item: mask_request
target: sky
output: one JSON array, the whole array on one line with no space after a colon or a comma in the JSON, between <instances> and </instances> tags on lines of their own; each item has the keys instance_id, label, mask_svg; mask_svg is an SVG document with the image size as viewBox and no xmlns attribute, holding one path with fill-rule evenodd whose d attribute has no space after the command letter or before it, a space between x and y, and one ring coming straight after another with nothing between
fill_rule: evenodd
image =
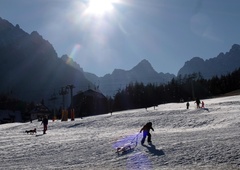
<instances>
[{"instance_id":1,"label":"sky","mask_svg":"<svg viewBox=\"0 0 240 170\"><path fill-rule=\"evenodd\" d=\"M0 150L1 170L14 170L18 169L25 170L52 170L56 169L79 170L157 170L239 170L240 166L240 136L239 127L240 118L239 114L240 104L240 95L236 96L208 99L204 100L206 107L210 110L196 109L195 101L190 101L190 108L186 109L186 103L171 103L159 105L155 109L152 107L147 109L137 109L118 112L96 116L83 117L83 119L77 118L73 121L49 120L47 134L43 135L43 125L36 120L32 122L0 124ZM149 145L146 140L143 146L140 143L143 134L138 132L148 121L152 121L154 131L150 131L152 138L152 145ZM132 149L124 153L116 154L116 148L130 145ZM36 128L38 133L32 135L24 132Z\"/></svg>"},{"instance_id":2,"label":"sky","mask_svg":"<svg viewBox=\"0 0 240 170\"><path fill-rule=\"evenodd\" d=\"M99 76L104 76L105 74L112 73L114 69L120 69L129 70L138 64L141 60L146 59L151 63L154 69L158 72L177 74L180 68L183 67L184 63L194 57L199 57L206 59L216 57L221 52L227 53L233 44L240 44L240 1L238 0L142 0L0 0L0 17L7 20L14 25L18 24L25 31L30 34L32 31L36 31L52 44L59 57L65 54L68 55L82 67L84 71L93 73Z\"/></svg>"}]
</instances>

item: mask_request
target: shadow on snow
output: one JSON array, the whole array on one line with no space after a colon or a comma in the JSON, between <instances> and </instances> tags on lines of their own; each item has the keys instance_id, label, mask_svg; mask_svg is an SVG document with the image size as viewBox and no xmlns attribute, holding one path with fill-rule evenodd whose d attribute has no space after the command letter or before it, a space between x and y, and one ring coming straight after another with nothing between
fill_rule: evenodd
<instances>
[{"instance_id":1,"label":"shadow on snow","mask_svg":"<svg viewBox=\"0 0 240 170\"><path fill-rule=\"evenodd\" d=\"M166 154L162 151L164 150L160 150L156 149L155 145L151 144L149 146L147 145L141 145L147 148L149 152L153 154L153 155L160 156L164 155Z\"/></svg>"}]
</instances>

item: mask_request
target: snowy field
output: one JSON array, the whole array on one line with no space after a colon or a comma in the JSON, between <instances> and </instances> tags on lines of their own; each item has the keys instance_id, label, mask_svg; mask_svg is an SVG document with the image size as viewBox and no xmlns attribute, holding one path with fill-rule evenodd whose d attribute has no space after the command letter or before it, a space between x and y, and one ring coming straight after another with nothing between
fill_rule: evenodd
<instances>
[{"instance_id":1,"label":"snowy field","mask_svg":"<svg viewBox=\"0 0 240 170\"><path fill-rule=\"evenodd\" d=\"M64 122L58 121L53 122L49 121L48 131L46 135L42 135L42 129L41 122L34 121L33 123L13 123L0 125L0 169L25 169L80 169L129 170L150 170L155 169L168 170L184 170L188 169L205 170L223 170L240 169L240 96L228 97L204 100L205 107L209 108L209 112L205 110L195 108L194 102L190 102L190 109L186 110L185 103L173 103L161 105L155 108L132 110L121 112L115 112L111 115L109 114L91 117ZM152 136L153 145L147 145L142 146L140 143L142 136L139 132L142 126L149 121L152 121L155 131L151 132ZM118 155L115 148L128 143L133 144L133 149L123 154ZM25 130L37 128L37 135L26 134Z\"/></svg>"}]
</instances>

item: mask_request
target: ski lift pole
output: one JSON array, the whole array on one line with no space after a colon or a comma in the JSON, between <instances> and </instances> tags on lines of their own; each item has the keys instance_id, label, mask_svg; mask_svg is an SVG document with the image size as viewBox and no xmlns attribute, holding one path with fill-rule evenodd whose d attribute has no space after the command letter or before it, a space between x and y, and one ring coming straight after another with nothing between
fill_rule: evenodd
<instances>
[{"instance_id":1,"label":"ski lift pole","mask_svg":"<svg viewBox=\"0 0 240 170\"><path fill-rule=\"evenodd\" d=\"M65 88L70 89L70 103L71 101L70 106L70 111L71 113L70 112L71 116L71 120L73 121L75 116L74 112L73 103L73 88L75 88L75 86L73 85L67 85L67 87Z\"/></svg>"},{"instance_id":2,"label":"ski lift pole","mask_svg":"<svg viewBox=\"0 0 240 170\"><path fill-rule=\"evenodd\" d=\"M68 117L67 112L67 110L65 110L65 95L68 94L68 88L64 87L62 87L60 91L59 89L59 95L62 95L63 99L62 97L63 102L62 100L63 104L62 102L63 105L62 112L62 121L67 121Z\"/></svg>"}]
</instances>

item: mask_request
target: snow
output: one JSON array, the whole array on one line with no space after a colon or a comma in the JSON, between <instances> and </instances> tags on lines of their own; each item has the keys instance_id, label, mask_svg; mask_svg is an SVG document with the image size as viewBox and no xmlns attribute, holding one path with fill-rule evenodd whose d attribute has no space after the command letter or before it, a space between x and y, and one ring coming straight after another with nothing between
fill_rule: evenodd
<instances>
[{"instance_id":1,"label":"snow","mask_svg":"<svg viewBox=\"0 0 240 170\"><path fill-rule=\"evenodd\" d=\"M89 117L72 121L61 122L61 121L49 122L48 130L46 135L42 135L42 127L41 122L36 121L25 123L13 123L0 125L0 169L103 169L105 170L110 169L119 170L117 169L145 170L158 169L165 170L169 169L174 170L188 169L205 170L212 169L223 170L240 169L240 116L239 112L240 108L240 96L227 97L204 100L205 106L210 110L196 109L194 102L190 102L190 109L186 110L186 103L172 103L160 105L155 108L141 109L118 112L111 114ZM152 121L155 131L151 131L152 136L153 146L146 143L143 147L140 143L142 136L139 132L142 126L149 121ZM133 149L123 154L116 154L116 147L120 147L128 143L134 144ZM26 134L24 130L29 130L37 127L37 135Z\"/></svg>"}]
</instances>

